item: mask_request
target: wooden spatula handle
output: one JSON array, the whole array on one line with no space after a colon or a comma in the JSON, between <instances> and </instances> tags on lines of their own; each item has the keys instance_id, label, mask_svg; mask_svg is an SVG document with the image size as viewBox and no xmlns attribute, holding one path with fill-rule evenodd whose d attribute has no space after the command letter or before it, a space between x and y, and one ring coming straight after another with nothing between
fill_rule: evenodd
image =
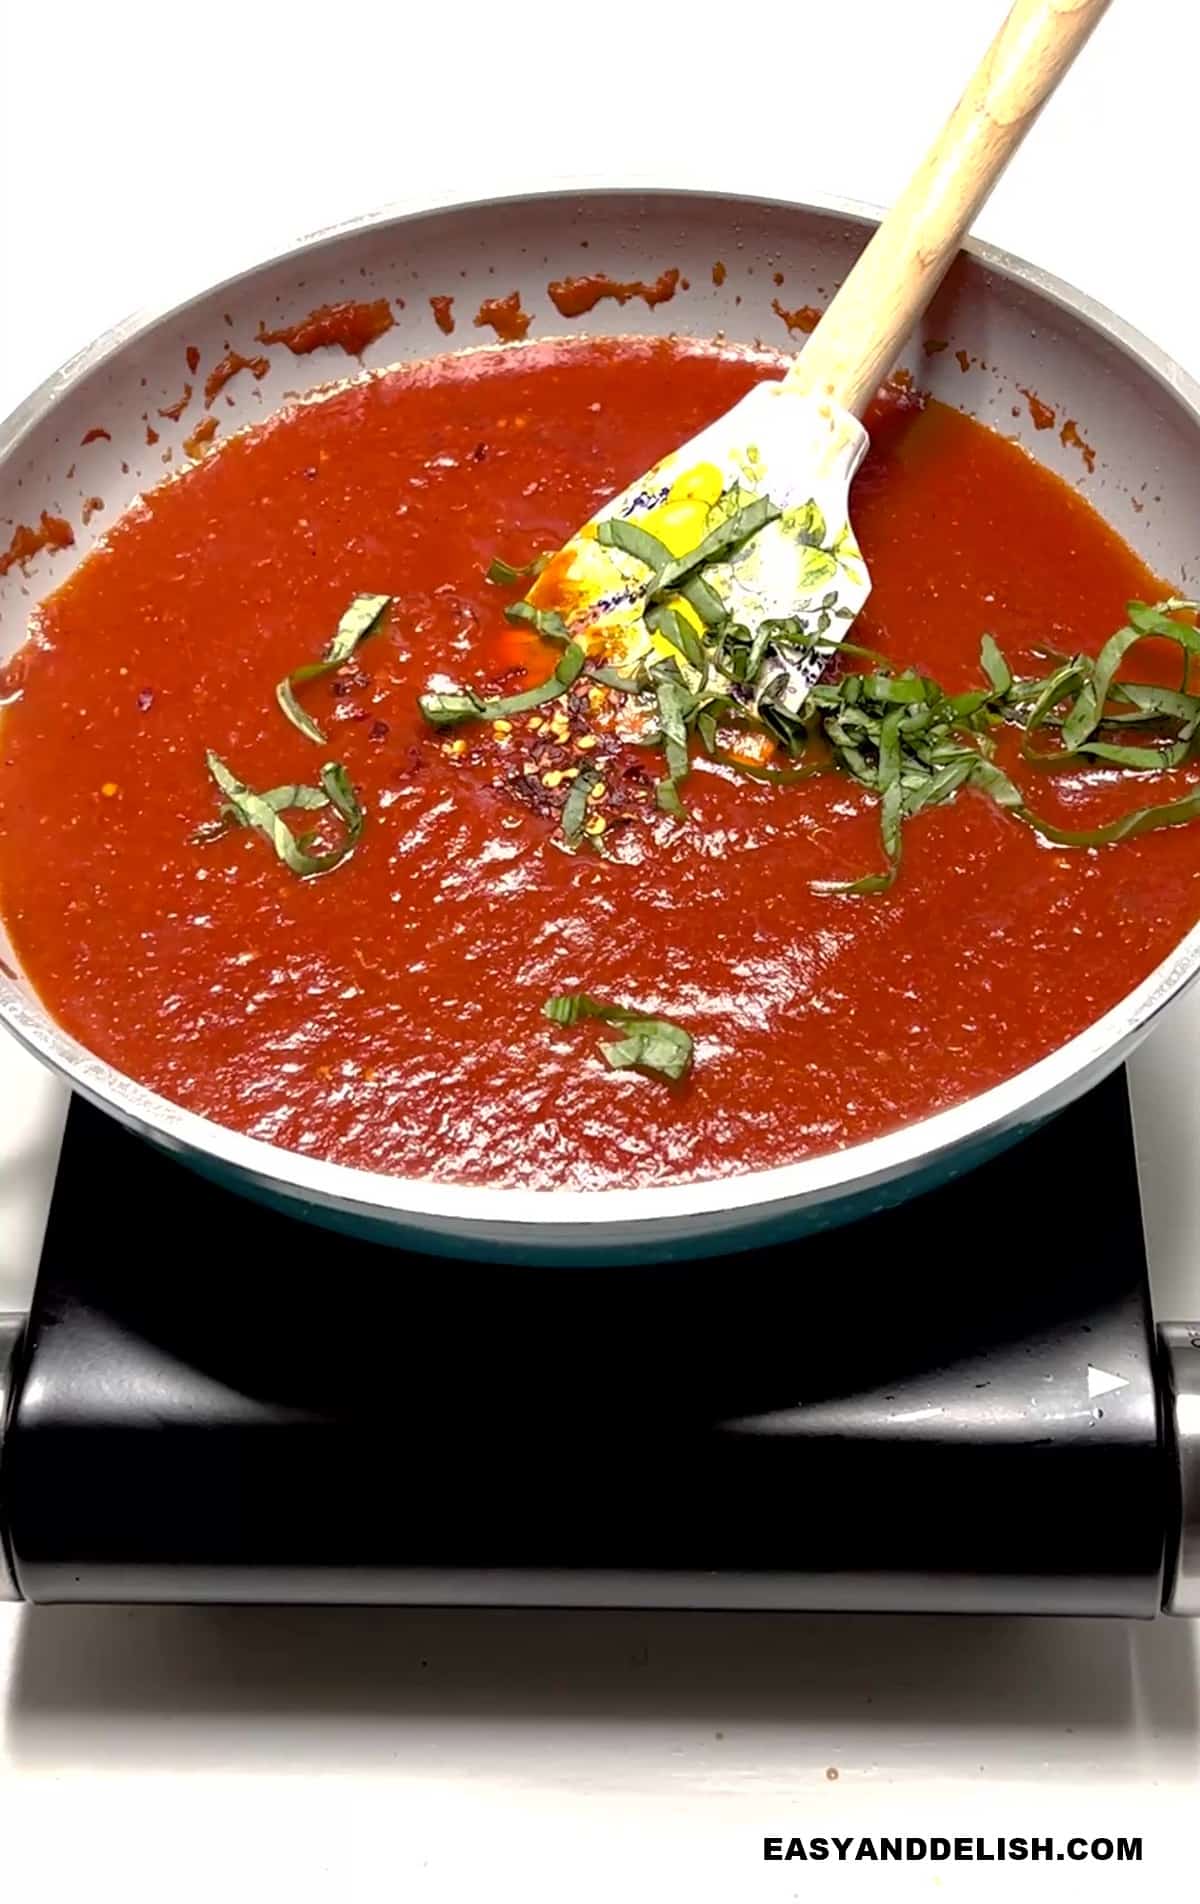
<instances>
[{"instance_id":1,"label":"wooden spatula handle","mask_svg":"<svg viewBox=\"0 0 1200 1904\"><path fill-rule=\"evenodd\" d=\"M859 415L891 367L912 328L933 295L970 225L1019 143L1105 10L1109 0L1017 0L935 143L853 267L790 372L789 380Z\"/></svg>"}]
</instances>

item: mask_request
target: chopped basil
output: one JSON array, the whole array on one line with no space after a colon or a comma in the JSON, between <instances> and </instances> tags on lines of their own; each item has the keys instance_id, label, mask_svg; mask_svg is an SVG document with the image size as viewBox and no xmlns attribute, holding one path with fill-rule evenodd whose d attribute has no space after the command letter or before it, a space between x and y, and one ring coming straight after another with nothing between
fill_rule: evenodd
<instances>
[{"instance_id":1,"label":"chopped basil","mask_svg":"<svg viewBox=\"0 0 1200 1904\"><path fill-rule=\"evenodd\" d=\"M600 523L597 529L597 541L603 546L614 547L632 556L656 573L672 561L671 551L659 539L641 527L633 520L625 518L612 518Z\"/></svg>"},{"instance_id":2,"label":"chopped basil","mask_svg":"<svg viewBox=\"0 0 1200 1904\"><path fill-rule=\"evenodd\" d=\"M1200 753L1200 693L1190 690L1190 660L1200 653L1200 630L1176 619L1200 612L1197 602L1174 598L1155 605L1128 603L1127 620L1094 657L1038 650L1052 666L1046 676L1018 680L993 635L982 636L979 665L986 685L948 695L936 681L831 633L844 610L835 587L803 611L748 627L734 620L703 571L725 562L783 512L764 495L738 507L736 489L723 499L728 513L694 548L677 557L636 519L613 517L597 525L597 540L640 561L648 571L641 616L658 647L627 675L604 663L588 667L588 679L658 710L651 739L662 751L665 769L654 789L660 810L685 818L681 793L693 734L710 756L761 781L788 781L839 769L878 798L883 869L820 889L850 895L880 894L899 877L904 822L971 789L981 792L1050 841L1093 848L1200 817L1200 791L1094 829L1068 830L1040 818L993 760L993 731L1002 724L1021 728L1023 756L1049 770L1089 760L1130 772L1151 773L1180 766ZM564 662L581 672L585 660L561 614L518 601L506 615L570 646L549 682L503 701L486 702L470 690L421 697L426 717L438 724L526 711L563 692ZM1117 679L1126 655L1147 635L1176 642L1182 653L1178 689ZM718 747L718 719L725 714L765 732L795 767L739 761ZM821 510L813 502L787 511L783 529L837 568ZM564 811L569 839L585 822L587 791L577 782ZM862 670L824 679L834 655ZM1032 738L1043 730L1057 735L1056 744L1037 749Z\"/></svg>"},{"instance_id":3,"label":"chopped basil","mask_svg":"<svg viewBox=\"0 0 1200 1904\"><path fill-rule=\"evenodd\" d=\"M680 584L706 567L726 560L769 523L780 518L782 511L766 497L758 497L749 504L737 509L707 535L687 554L669 561L658 570L650 591L652 598L679 591Z\"/></svg>"},{"instance_id":4,"label":"chopped basil","mask_svg":"<svg viewBox=\"0 0 1200 1904\"><path fill-rule=\"evenodd\" d=\"M393 599L390 595L356 595L343 614L321 660L298 667L276 685L276 698L287 719L307 737L322 746L326 737L320 726L302 707L296 697L295 689L333 672L349 659L361 641L374 631Z\"/></svg>"},{"instance_id":5,"label":"chopped basil","mask_svg":"<svg viewBox=\"0 0 1200 1904\"><path fill-rule=\"evenodd\" d=\"M679 1081L686 1075L693 1058L693 1041L686 1031L668 1021L580 993L552 996L542 1007L542 1014L560 1027L569 1028L584 1019L599 1020L628 1034L618 1041L602 1042L600 1048L608 1064L614 1069L639 1068L656 1073L673 1081Z\"/></svg>"},{"instance_id":6,"label":"chopped basil","mask_svg":"<svg viewBox=\"0 0 1200 1904\"><path fill-rule=\"evenodd\" d=\"M540 634L550 638L565 641L570 639L570 632L561 614L555 610L542 610L523 600L507 606L504 611L505 617L510 623L531 625Z\"/></svg>"},{"instance_id":7,"label":"chopped basil","mask_svg":"<svg viewBox=\"0 0 1200 1904\"><path fill-rule=\"evenodd\" d=\"M693 669L707 677L708 658L704 645L685 616L677 610L663 605L653 605L647 610L645 618L647 627L667 640Z\"/></svg>"},{"instance_id":8,"label":"chopped basil","mask_svg":"<svg viewBox=\"0 0 1200 1904\"><path fill-rule=\"evenodd\" d=\"M257 796L260 802L276 814L291 810L318 810L329 805L329 797L322 789L302 784L289 784L264 791ZM202 825L193 836L194 843L208 843L223 836L233 828L248 823L239 807L228 801L223 804L218 818Z\"/></svg>"},{"instance_id":9,"label":"chopped basil","mask_svg":"<svg viewBox=\"0 0 1200 1904\"><path fill-rule=\"evenodd\" d=\"M535 687L515 695L485 701L470 689L454 692L429 692L419 697L419 704L426 719L436 726L447 726L474 719L500 719L530 711L560 696L568 690L582 672L587 652L578 644L572 641L562 655L553 674Z\"/></svg>"},{"instance_id":10,"label":"chopped basil","mask_svg":"<svg viewBox=\"0 0 1200 1904\"><path fill-rule=\"evenodd\" d=\"M1002 695L1007 694L1012 685L1013 678L1008 664L993 636L989 633L984 634L981 645L981 666L995 692Z\"/></svg>"},{"instance_id":11,"label":"chopped basil","mask_svg":"<svg viewBox=\"0 0 1200 1904\"><path fill-rule=\"evenodd\" d=\"M583 834L591 790L599 783L600 775L595 769L580 769L573 783L562 812L562 830L569 843L576 844Z\"/></svg>"},{"instance_id":12,"label":"chopped basil","mask_svg":"<svg viewBox=\"0 0 1200 1904\"><path fill-rule=\"evenodd\" d=\"M550 554L544 553L523 565L515 566L500 557L493 557L485 573L485 579L493 584L503 586L512 585L523 579L535 578L541 574L552 558Z\"/></svg>"},{"instance_id":13,"label":"chopped basil","mask_svg":"<svg viewBox=\"0 0 1200 1904\"><path fill-rule=\"evenodd\" d=\"M698 574L682 582L677 593L690 605L707 628L717 628L728 620L728 611L725 604L713 588Z\"/></svg>"},{"instance_id":14,"label":"chopped basil","mask_svg":"<svg viewBox=\"0 0 1200 1904\"><path fill-rule=\"evenodd\" d=\"M333 870L350 854L361 834L365 817L341 763L327 763L321 770L319 787L292 785L258 793L243 783L211 749L206 755L207 770L224 797L220 819L195 837L205 840L217 837L231 825L249 827L265 838L285 865L299 877L311 877ZM344 824L344 837L335 847L315 854L296 836L281 815L289 809L312 811L331 806Z\"/></svg>"}]
</instances>

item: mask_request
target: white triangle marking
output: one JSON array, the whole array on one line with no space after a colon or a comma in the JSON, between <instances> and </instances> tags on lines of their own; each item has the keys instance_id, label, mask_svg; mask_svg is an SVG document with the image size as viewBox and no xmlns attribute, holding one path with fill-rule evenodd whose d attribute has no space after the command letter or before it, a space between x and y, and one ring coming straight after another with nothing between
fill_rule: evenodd
<instances>
[{"instance_id":1,"label":"white triangle marking","mask_svg":"<svg viewBox=\"0 0 1200 1904\"><path fill-rule=\"evenodd\" d=\"M1128 1379L1108 1372L1089 1364L1087 1368L1088 1388L1088 1397L1093 1400L1122 1389L1130 1385Z\"/></svg>"}]
</instances>

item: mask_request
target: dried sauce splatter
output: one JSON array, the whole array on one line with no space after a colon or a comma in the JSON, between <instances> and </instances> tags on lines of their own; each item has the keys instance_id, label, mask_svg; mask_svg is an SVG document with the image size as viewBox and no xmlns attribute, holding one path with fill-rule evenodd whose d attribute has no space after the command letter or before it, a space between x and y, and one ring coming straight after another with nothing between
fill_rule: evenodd
<instances>
[{"instance_id":1,"label":"dried sauce splatter","mask_svg":"<svg viewBox=\"0 0 1200 1904\"><path fill-rule=\"evenodd\" d=\"M14 565L20 565L23 570L30 559L45 549L56 551L73 545L75 540L74 532L69 521L42 511L39 524L34 528L20 523L15 528L7 551L0 555L0 577L5 576Z\"/></svg>"},{"instance_id":2,"label":"dried sauce splatter","mask_svg":"<svg viewBox=\"0 0 1200 1904\"><path fill-rule=\"evenodd\" d=\"M294 355L305 355L321 347L339 347L349 355L361 357L367 347L392 328L395 320L389 302L383 298L365 302L342 302L318 307L294 324L270 329L260 322L256 335L258 341L265 344L284 343Z\"/></svg>"},{"instance_id":3,"label":"dried sauce splatter","mask_svg":"<svg viewBox=\"0 0 1200 1904\"><path fill-rule=\"evenodd\" d=\"M97 440L111 441L111 436L107 429L100 427L93 427L86 431L81 440L81 447L86 446Z\"/></svg>"},{"instance_id":4,"label":"dried sauce splatter","mask_svg":"<svg viewBox=\"0 0 1200 1904\"><path fill-rule=\"evenodd\" d=\"M145 441L148 446L152 446L159 441L159 433L147 420L145 435Z\"/></svg>"},{"instance_id":5,"label":"dried sauce splatter","mask_svg":"<svg viewBox=\"0 0 1200 1904\"><path fill-rule=\"evenodd\" d=\"M206 445L210 444L219 427L219 420L209 414L203 418L185 441L183 447L188 456L194 458L198 457Z\"/></svg>"},{"instance_id":6,"label":"dried sauce splatter","mask_svg":"<svg viewBox=\"0 0 1200 1904\"><path fill-rule=\"evenodd\" d=\"M923 344L923 351L926 356L932 356L944 352L948 347L948 339L926 339Z\"/></svg>"},{"instance_id":7,"label":"dried sauce splatter","mask_svg":"<svg viewBox=\"0 0 1200 1904\"><path fill-rule=\"evenodd\" d=\"M1064 446L1077 448L1081 454L1087 470L1090 474L1095 469L1096 451L1081 437L1074 419L1067 419L1061 428L1060 439Z\"/></svg>"},{"instance_id":8,"label":"dried sauce splatter","mask_svg":"<svg viewBox=\"0 0 1200 1904\"><path fill-rule=\"evenodd\" d=\"M1053 408L1042 401L1031 389L1020 386L1021 394L1025 397L1030 415L1037 430L1041 431L1053 427L1056 421L1056 414Z\"/></svg>"},{"instance_id":9,"label":"dried sauce splatter","mask_svg":"<svg viewBox=\"0 0 1200 1904\"><path fill-rule=\"evenodd\" d=\"M724 284L727 274L725 263L717 261L712 264L711 272L712 282L718 286Z\"/></svg>"},{"instance_id":10,"label":"dried sauce splatter","mask_svg":"<svg viewBox=\"0 0 1200 1904\"><path fill-rule=\"evenodd\" d=\"M603 273L549 282L548 294L560 314L565 317L575 317L591 312L602 299L611 299L622 305L636 297L644 300L648 307L653 308L672 299L680 282L679 270L674 268L662 272L655 281L617 281Z\"/></svg>"},{"instance_id":11,"label":"dried sauce splatter","mask_svg":"<svg viewBox=\"0 0 1200 1904\"><path fill-rule=\"evenodd\" d=\"M189 373L194 376L199 367L200 355L198 348L190 344L186 349L185 355Z\"/></svg>"},{"instance_id":12,"label":"dried sauce splatter","mask_svg":"<svg viewBox=\"0 0 1200 1904\"><path fill-rule=\"evenodd\" d=\"M229 349L207 377L204 387L204 404L208 409L224 386L244 370L251 371L256 381L260 381L270 370L270 360L263 356L248 357L233 349Z\"/></svg>"},{"instance_id":13,"label":"dried sauce splatter","mask_svg":"<svg viewBox=\"0 0 1200 1904\"><path fill-rule=\"evenodd\" d=\"M103 499L97 496L89 496L84 501L81 508L81 518L84 525L89 524L93 516L104 508Z\"/></svg>"},{"instance_id":14,"label":"dried sauce splatter","mask_svg":"<svg viewBox=\"0 0 1200 1904\"><path fill-rule=\"evenodd\" d=\"M159 407L158 412L159 416L171 421L178 421L191 399L193 392L193 387L191 383L185 383L182 395L172 404Z\"/></svg>"},{"instance_id":15,"label":"dried sauce splatter","mask_svg":"<svg viewBox=\"0 0 1200 1904\"><path fill-rule=\"evenodd\" d=\"M965 374L969 371L971 360L967 351L963 348L958 348L954 354L957 362L962 373Z\"/></svg>"},{"instance_id":16,"label":"dried sauce splatter","mask_svg":"<svg viewBox=\"0 0 1200 1904\"><path fill-rule=\"evenodd\" d=\"M531 322L531 316L522 309L519 291L513 291L507 297L484 299L473 321L477 327L490 326L501 341L506 342L520 341L526 336Z\"/></svg>"},{"instance_id":17,"label":"dried sauce splatter","mask_svg":"<svg viewBox=\"0 0 1200 1904\"><path fill-rule=\"evenodd\" d=\"M455 331L455 321L452 308L454 300L452 296L431 296L429 301L437 327L444 334L449 335Z\"/></svg>"},{"instance_id":18,"label":"dried sauce splatter","mask_svg":"<svg viewBox=\"0 0 1200 1904\"><path fill-rule=\"evenodd\" d=\"M807 304L789 310L784 307L778 298L772 298L772 309L783 320L789 332L811 333L815 328L822 314L818 307Z\"/></svg>"}]
</instances>

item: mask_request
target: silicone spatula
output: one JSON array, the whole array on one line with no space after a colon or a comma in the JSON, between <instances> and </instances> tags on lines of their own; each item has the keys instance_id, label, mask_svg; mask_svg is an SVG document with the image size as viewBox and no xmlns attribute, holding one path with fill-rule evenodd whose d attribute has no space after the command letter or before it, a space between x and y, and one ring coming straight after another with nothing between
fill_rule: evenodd
<instances>
[{"instance_id":1,"label":"silicone spatula","mask_svg":"<svg viewBox=\"0 0 1200 1904\"><path fill-rule=\"evenodd\" d=\"M758 384L723 417L662 460L607 504L547 563L525 598L524 618L627 677L668 661L685 686L712 681L719 662L705 632L735 624L751 664L727 687L744 706L795 713L869 593L870 582L850 521L848 492L869 441L860 417L932 297L968 228L1014 151L1099 20L1108 0L1016 0L955 109L895 205L883 220L784 378Z\"/></svg>"}]
</instances>

